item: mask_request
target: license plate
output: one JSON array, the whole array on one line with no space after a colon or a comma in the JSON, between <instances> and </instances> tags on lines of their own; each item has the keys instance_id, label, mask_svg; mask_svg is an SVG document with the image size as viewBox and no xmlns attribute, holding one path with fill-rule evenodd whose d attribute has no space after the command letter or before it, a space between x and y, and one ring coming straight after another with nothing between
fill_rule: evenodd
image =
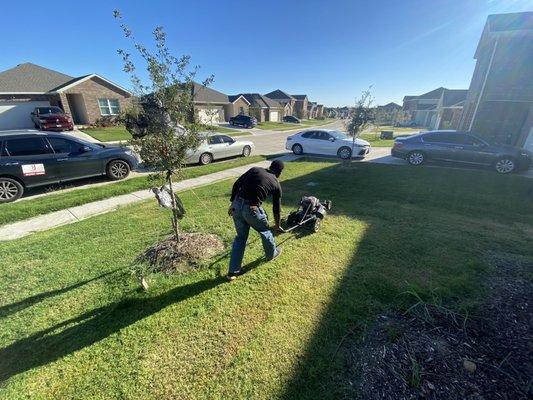
<instances>
[{"instance_id":1,"label":"license plate","mask_svg":"<svg viewBox=\"0 0 533 400\"><path fill-rule=\"evenodd\" d=\"M56 125L57 128L61 128L63 126L59 124Z\"/></svg>"}]
</instances>

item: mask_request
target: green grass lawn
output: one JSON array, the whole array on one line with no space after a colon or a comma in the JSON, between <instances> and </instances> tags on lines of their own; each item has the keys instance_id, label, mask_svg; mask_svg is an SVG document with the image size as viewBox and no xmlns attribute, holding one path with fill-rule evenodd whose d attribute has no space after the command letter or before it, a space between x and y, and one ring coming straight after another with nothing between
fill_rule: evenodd
<instances>
[{"instance_id":1,"label":"green grass lawn","mask_svg":"<svg viewBox=\"0 0 533 400\"><path fill-rule=\"evenodd\" d=\"M401 127L383 126L376 126L369 130L362 133L360 137L365 140L369 142L374 147L392 147L394 140L386 140L380 139L380 135L381 131L393 131L393 136L395 137L399 135L408 135L418 133L424 129L418 128Z\"/></svg>"},{"instance_id":2,"label":"green grass lawn","mask_svg":"<svg viewBox=\"0 0 533 400\"><path fill-rule=\"evenodd\" d=\"M405 309L413 300L404 292L411 289L426 298L432 290L457 307L471 307L486 295L480 281L499 272L489 263L490 256L533 258L533 209L529 180L516 176L499 176L489 172L431 168L416 169L356 162L346 167L334 162L289 162L283 178L285 212L294 207L300 196L311 192L321 198L331 198L334 207L318 234L288 233L277 238L285 250L280 258L265 264L258 235L252 232L244 261L250 271L231 284L223 279L228 260L227 252L208 260L188 275L152 277L150 292L140 293L128 269L144 248L170 233L168 211L157 207L153 201L127 206L117 211L0 245L0 316L2 323L0 339L0 398L196 399L320 399L353 398L357 386L340 378L347 365L338 349L350 331L360 336L376 316L390 309ZM218 233L229 248L234 233L231 220L226 216L231 180L184 193L182 197L188 212L182 224L185 230Z\"/></svg>"},{"instance_id":3,"label":"green grass lawn","mask_svg":"<svg viewBox=\"0 0 533 400\"><path fill-rule=\"evenodd\" d=\"M233 136L240 136L247 135L250 133L240 131L240 130L223 127L211 125L202 125L202 129L206 129L205 130L214 132L223 133Z\"/></svg>"},{"instance_id":4,"label":"green grass lawn","mask_svg":"<svg viewBox=\"0 0 533 400\"><path fill-rule=\"evenodd\" d=\"M131 134L127 131L125 127L121 126L113 127L91 128L83 129L83 132L102 142L121 141L127 141L132 139Z\"/></svg>"},{"instance_id":5,"label":"green grass lawn","mask_svg":"<svg viewBox=\"0 0 533 400\"><path fill-rule=\"evenodd\" d=\"M297 124L291 123L277 122L267 121L259 123L256 127L260 129L282 131L294 129L305 129L312 126L320 126L328 124L334 121L332 119L318 120L310 119L312 120L301 120L301 123Z\"/></svg>"},{"instance_id":6,"label":"green grass lawn","mask_svg":"<svg viewBox=\"0 0 533 400\"><path fill-rule=\"evenodd\" d=\"M148 188L155 186L150 181L148 176L143 176L135 177L122 181L96 187L85 188L62 193L50 194L46 196L16 202L2 205L0 216L0 226L9 223L33 217L39 215L104 199ZM183 169L183 174L182 179L187 179L196 177L247 164L264 160L265 156L253 156L246 158L240 158L234 159L224 162L219 162L204 166L193 166Z\"/></svg>"}]
</instances>

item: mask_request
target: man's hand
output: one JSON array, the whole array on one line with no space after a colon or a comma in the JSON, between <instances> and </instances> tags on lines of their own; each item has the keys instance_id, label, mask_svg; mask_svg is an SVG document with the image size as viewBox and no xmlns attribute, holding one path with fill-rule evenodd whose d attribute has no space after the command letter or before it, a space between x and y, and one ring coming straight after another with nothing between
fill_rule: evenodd
<instances>
[{"instance_id":1,"label":"man's hand","mask_svg":"<svg viewBox=\"0 0 533 400\"><path fill-rule=\"evenodd\" d=\"M275 230L278 234L285 233L285 228L284 230L281 226L277 225L275 226Z\"/></svg>"},{"instance_id":2,"label":"man's hand","mask_svg":"<svg viewBox=\"0 0 533 400\"><path fill-rule=\"evenodd\" d=\"M228 210L228 215L231 217L233 214L234 210L232 205L231 204Z\"/></svg>"}]
</instances>

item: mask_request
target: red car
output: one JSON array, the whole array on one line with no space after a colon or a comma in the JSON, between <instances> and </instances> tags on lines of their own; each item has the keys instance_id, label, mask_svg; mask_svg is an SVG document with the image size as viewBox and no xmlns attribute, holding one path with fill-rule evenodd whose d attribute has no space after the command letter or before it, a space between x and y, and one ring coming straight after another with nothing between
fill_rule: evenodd
<instances>
[{"instance_id":1,"label":"red car","mask_svg":"<svg viewBox=\"0 0 533 400\"><path fill-rule=\"evenodd\" d=\"M48 131L57 131L74 130L74 125L70 116L64 113L64 112L61 108L54 106L50 106L48 107L37 107L31 114L34 125L36 129Z\"/></svg>"}]
</instances>

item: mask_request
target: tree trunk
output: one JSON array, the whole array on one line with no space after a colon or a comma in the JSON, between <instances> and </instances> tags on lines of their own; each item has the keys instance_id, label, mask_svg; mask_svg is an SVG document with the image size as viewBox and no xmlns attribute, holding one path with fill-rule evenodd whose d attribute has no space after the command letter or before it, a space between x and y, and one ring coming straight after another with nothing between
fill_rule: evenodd
<instances>
[{"instance_id":1,"label":"tree trunk","mask_svg":"<svg viewBox=\"0 0 533 400\"><path fill-rule=\"evenodd\" d=\"M179 240L179 226L178 213L176 203L176 199L175 194L173 188L172 175L172 171L168 170L166 176L170 191L171 196L172 214L172 225L175 238L176 242L180 241Z\"/></svg>"}]
</instances>

